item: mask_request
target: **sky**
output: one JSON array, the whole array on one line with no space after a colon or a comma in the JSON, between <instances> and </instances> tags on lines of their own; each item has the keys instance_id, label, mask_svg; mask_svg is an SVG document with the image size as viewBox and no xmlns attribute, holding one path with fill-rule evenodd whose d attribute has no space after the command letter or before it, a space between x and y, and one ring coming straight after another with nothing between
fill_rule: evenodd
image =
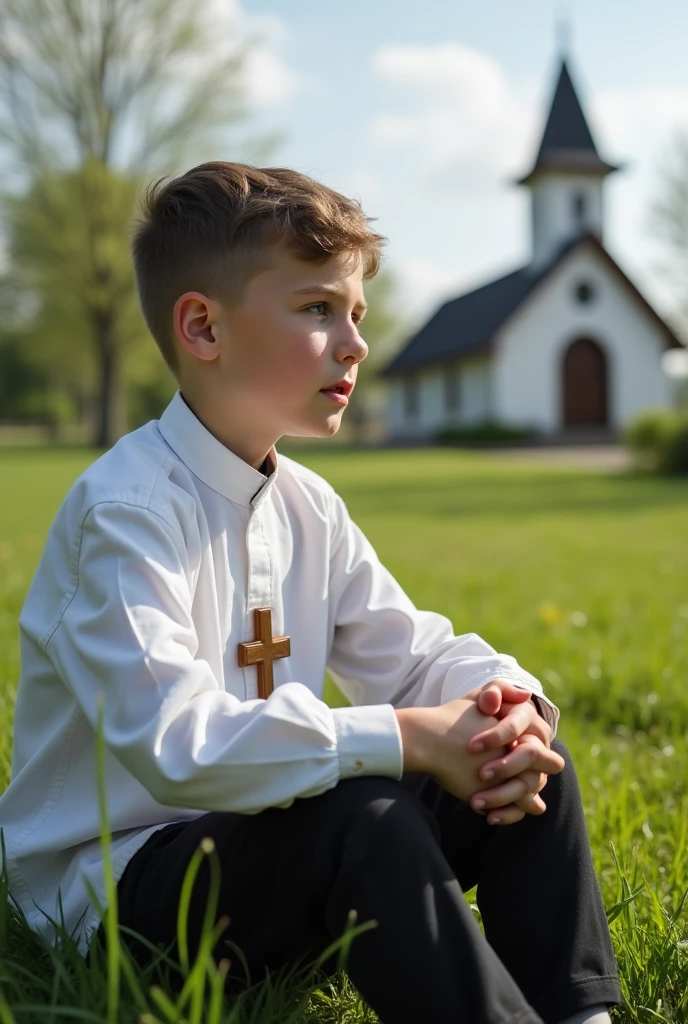
<instances>
[{"instance_id":1,"label":"sky","mask_svg":"<svg viewBox=\"0 0 688 1024\"><path fill-rule=\"evenodd\" d=\"M422 319L443 300L526 263L530 257L529 195L511 182L534 161L565 41L570 69L601 156L625 168L607 179L605 187L605 245L659 312L669 313L673 300L661 268L663 251L652 235L650 209L661 190L662 170L672 162L677 134L688 131L688 0L355 0L212 0L231 8L243 32L258 40L246 73L252 133L279 132L282 140L266 162L293 167L359 200L388 240L386 263L399 279L399 302L407 315Z\"/></svg>"}]
</instances>

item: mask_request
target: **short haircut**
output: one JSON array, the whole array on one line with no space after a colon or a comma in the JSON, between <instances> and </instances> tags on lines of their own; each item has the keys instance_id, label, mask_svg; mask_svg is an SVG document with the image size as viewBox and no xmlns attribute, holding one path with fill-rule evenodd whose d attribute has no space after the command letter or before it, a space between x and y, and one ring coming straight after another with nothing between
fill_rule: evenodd
<instances>
[{"instance_id":1,"label":"short haircut","mask_svg":"<svg viewBox=\"0 0 688 1024\"><path fill-rule=\"evenodd\" d=\"M176 374L179 365L172 324L172 310L178 297L188 291L198 291L231 304L240 304L247 282L259 271L270 268L272 251L280 245L304 261L321 264L332 256L348 253L362 261L364 280L378 273L385 238L373 231L359 203L296 171L285 168L260 168L232 162L207 162L175 178L163 178L150 184L143 194L140 213L132 234L132 259L143 316L169 368Z\"/></svg>"}]
</instances>

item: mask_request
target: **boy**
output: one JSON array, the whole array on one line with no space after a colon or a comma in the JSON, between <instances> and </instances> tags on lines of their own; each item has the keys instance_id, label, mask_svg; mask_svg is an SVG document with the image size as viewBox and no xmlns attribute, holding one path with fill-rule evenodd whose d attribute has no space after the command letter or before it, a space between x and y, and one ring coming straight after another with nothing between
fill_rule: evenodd
<instances>
[{"instance_id":1,"label":"boy","mask_svg":"<svg viewBox=\"0 0 688 1024\"><path fill-rule=\"evenodd\" d=\"M343 933L349 911L378 925L354 939L347 964L351 978L386 1024L608 1021L606 1007L620 998L614 960L587 840L575 775L560 744L550 745L558 714L535 678L473 634L456 637L447 618L414 607L348 516L344 503L323 479L274 450L281 435L326 436L336 433L367 348L358 330L365 311L362 282L378 270L382 242L357 204L294 171L212 162L150 189L133 240L134 267L144 316L180 388L161 418L126 436L76 480L56 519L20 618L22 653L11 783L0 804L11 888L35 929L50 933L43 912L63 915L85 954L99 922L85 882L104 899L95 782L95 732L102 698L108 807L121 923L173 951L181 879L202 838L212 837L223 869L218 913L231 919L224 938L240 946L254 977L306 954L315 954ZM207 892L207 875L201 874L189 914L190 952L196 948ZM354 706L330 710L321 699L326 665ZM476 882L488 945L461 894Z\"/></svg>"}]
</instances>

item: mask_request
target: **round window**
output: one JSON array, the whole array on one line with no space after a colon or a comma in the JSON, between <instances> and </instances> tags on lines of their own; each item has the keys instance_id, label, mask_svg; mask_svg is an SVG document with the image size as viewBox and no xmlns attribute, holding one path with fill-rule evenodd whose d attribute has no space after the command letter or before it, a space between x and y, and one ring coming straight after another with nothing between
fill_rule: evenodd
<instances>
[{"instance_id":1,"label":"round window","mask_svg":"<svg viewBox=\"0 0 688 1024\"><path fill-rule=\"evenodd\" d=\"M588 282L583 281L578 283L575 287L574 291L575 297L578 302L584 304L589 303L595 298L595 288Z\"/></svg>"}]
</instances>

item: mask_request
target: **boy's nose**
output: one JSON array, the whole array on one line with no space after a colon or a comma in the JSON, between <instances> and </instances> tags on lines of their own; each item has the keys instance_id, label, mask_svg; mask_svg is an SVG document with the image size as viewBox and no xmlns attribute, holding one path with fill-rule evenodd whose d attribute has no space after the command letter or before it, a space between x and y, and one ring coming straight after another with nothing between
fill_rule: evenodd
<instances>
[{"instance_id":1,"label":"boy's nose","mask_svg":"<svg viewBox=\"0 0 688 1024\"><path fill-rule=\"evenodd\" d=\"M353 356L355 362L360 362L367 357L369 349L367 344L353 323L345 338L340 344L340 349L343 353L344 358Z\"/></svg>"}]
</instances>

